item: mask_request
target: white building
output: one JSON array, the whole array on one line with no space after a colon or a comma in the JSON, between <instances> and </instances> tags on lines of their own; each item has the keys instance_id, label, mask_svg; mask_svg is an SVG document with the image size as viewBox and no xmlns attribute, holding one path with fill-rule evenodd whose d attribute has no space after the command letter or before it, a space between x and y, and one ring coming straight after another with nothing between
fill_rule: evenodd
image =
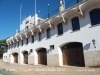
<instances>
[{"instance_id":1,"label":"white building","mask_svg":"<svg viewBox=\"0 0 100 75\"><path fill-rule=\"evenodd\" d=\"M100 65L100 0L84 0L81 2L67 9L64 9L62 4L62 0L60 0L60 6L59 8L60 12L54 16L45 20L38 18L37 14L36 17L36 23L34 27L33 23L34 25L34 17L29 16L29 17L24 20L20 26L20 32L16 31L16 34L8 39L7 40L8 48L8 52L3 54L4 61L11 63L26 64L31 64L36 65L40 64L52 66L61 66L65 65L78 66L96 66ZM4 56L7 56L6 60L5 60Z\"/></svg>"}]
</instances>

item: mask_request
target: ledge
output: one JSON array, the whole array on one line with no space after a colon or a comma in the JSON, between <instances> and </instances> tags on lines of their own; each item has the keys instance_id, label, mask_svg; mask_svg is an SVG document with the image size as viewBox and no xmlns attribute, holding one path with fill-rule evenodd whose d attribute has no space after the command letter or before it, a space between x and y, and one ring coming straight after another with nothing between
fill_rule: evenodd
<instances>
[{"instance_id":1,"label":"ledge","mask_svg":"<svg viewBox=\"0 0 100 75\"><path fill-rule=\"evenodd\" d=\"M56 34L58 35L55 37L63 36L64 33L60 35Z\"/></svg>"},{"instance_id":2,"label":"ledge","mask_svg":"<svg viewBox=\"0 0 100 75\"><path fill-rule=\"evenodd\" d=\"M44 40L48 40L52 38L50 37L51 38L47 38Z\"/></svg>"},{"instance_id":3,"label":"ledge","mask_svg":"<svg viewBox=\"0 0 100 75\"><path fill-rule=\"evenodd\" d=\"M36 42L41 42L43 40L39 40Z\"/></svg>"},{"instance_id":4,"label":"ledge","mask_svg":"<svg viewBox=\"0 0 100 75\"><path fill-rule=\"evenodd\" d=\"M100 26L100 24L95 24L97 25L92 25L88 28L97 27L95 26Z\"/></svg>"},{"instance_id":5,"label":"ledge","mask_svg":"<svg viewBox=\"0 0 100 75\"><path fill-rule=\"evenodd\" d=\"M81 30L79 29L79 30L72 31L69 33L77 32Z\"/></svg>"}]
</instances>

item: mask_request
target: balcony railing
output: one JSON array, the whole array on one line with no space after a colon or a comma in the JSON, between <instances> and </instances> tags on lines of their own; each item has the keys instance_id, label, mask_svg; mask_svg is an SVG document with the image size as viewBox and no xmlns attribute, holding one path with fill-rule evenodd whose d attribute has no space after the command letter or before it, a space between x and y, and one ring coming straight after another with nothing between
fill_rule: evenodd
<instances>
[{"instance_id":1,"label":"balcony railing","mask_svg":"<svg viewBox=\"0 0 100 75\"><path fill-rule=\"evenodd\" d=\"M34 26L34 28L37 27L39 25L45 22L44 22L53 16L59 13L59 8L53 11L51 13L48 13L47 15L43 16L43 17L41 17L42 20L44 20L39 22L39 21L34 22L33 26ZM76 7L74 5L78 4L78 3L82 2L83 3L90 0L84 0L84 1L83 0L70 0L70 1L65 3L65 9L68 9L69 7ZM29 25L28 29L23 29L24 30L18 31L19 34L25 33L27 31L31 29L31 26ZM48 14L49 14L49 18L48 18ZM34 25L34 24L36 24ZM82 1L83 1L83 2Z\"/></svg>"},{"instance_id":2,"label":"balcony railing","mask_svg":"<svg viewBox=\"0 0 100 75\"><path fill-rule=\"evenodd\" d=\"M47 21L48 17L48 16L49 13L49 17L50 18L55 15L59 13L59 8L55 10L50 13L49 12L47 15L46 15L42 17L41 17L44 21L39 22L40 21L35 21L33 25L35 27L38 25L42 24L42 22L43 24L46 19ZM68 8L73 6L78 3L84 1L82 0L70 0L70 1L65 3L65 9L69 9ZM24 29L19 32L20 34L25 32L28 31ZM31 29L30 25L29 27L29 31Z\"/></svg>"}]
</instances>

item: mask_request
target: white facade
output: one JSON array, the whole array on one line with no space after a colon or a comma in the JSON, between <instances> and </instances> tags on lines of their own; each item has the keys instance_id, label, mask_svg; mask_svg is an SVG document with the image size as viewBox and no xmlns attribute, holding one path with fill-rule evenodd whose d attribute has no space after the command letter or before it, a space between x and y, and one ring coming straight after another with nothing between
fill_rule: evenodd
<instances>
[{"instance_id":1,"label":"white facade","mask_svg":"<svg viewBox=\"0 0 100 75\"><path fill-rule=\"evenodd\" d=\"M18 33L18 35L16 35L8 39L7 40L8 46L9 44L8 52L3 55L4 56L2 57L7 56L7 62L12 63L14 63L14 58L12 54L14 53L18 53L18 63L20 64L24 64L24 58L23 53L24 51L28 51L28 64L38 65L38 55L37 51L42 48L45 48L47 53L47 65L56 66L63 66L63 60L61 48L64 45L71 42L78 42L82 43L84 56L85 66L89 66L100 65L100 37L99 39L100 33L100 24L92 26L91 23L90 15L89 13L90 11L95 9L98 8L100 9L100 1L98 0L86 0L76 5L71 8L67 9L56 15L46 20L41 20L45 22L37 24L38 23L27 31L21 32L23 33ZM35 18L30 16L24 20L20 26L20 31L25 29L25 27L29 25L30 27L31 19L33 24ZM73 32L72 25L71 19L77 16L79 18L80 28L80 30L74 31ZM58 31L57 26L59 23L63 23L63 34L62 35L58 35ZM51 29L50 34L51 32L51 38L48 39L47 36L47 31L46 31L50 26L51 24ZM38 33L41 32L42 34L42 39L43 40L39 41L39 37ZM50 45L54 45L54 49L52 50L50 50ZM31 35L34 35L34 43L32 43L32 39ZM95 44L96 48L94 46L92 41L93 39L95 40ZM17 44L16 47L12 47L12 44L13 46L15 42ZM28 38L28 44L26 44L26 38ZM63 13L63 17L61 19L60 13L62 15ZM29 23L25 24L29 19ZM34 52L30 52L30 49L34 50L32 51ZM22 41L20 40L23 40L23 47L22 45ZM39 18L37 17L36 19L38 20ZM78 6L80 7L78 10ZM19 45L18 47L18 43L19 41ZM62 22L64 22L65 19L65 23ZM49 23L50 20L50 25ZM5 59L4 60L5 62Z\"/></svg>"}]
</instances>

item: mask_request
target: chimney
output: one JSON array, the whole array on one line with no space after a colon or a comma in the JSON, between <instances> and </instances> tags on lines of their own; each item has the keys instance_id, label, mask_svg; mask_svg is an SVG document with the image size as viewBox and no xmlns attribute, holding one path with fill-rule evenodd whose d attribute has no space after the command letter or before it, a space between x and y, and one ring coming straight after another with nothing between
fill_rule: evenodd
<instances>
[{"instance_id":1,"label":"chimney","mask_svg":"<svg viewBox=\"0 0 100 75\"><path fill-rule=\"evenodd\" d=\"M59 8L59 12L62 12L64 10L64 6L62 2L62 0L59 0L60 5Z\"/></svg>"}]
</instances>

